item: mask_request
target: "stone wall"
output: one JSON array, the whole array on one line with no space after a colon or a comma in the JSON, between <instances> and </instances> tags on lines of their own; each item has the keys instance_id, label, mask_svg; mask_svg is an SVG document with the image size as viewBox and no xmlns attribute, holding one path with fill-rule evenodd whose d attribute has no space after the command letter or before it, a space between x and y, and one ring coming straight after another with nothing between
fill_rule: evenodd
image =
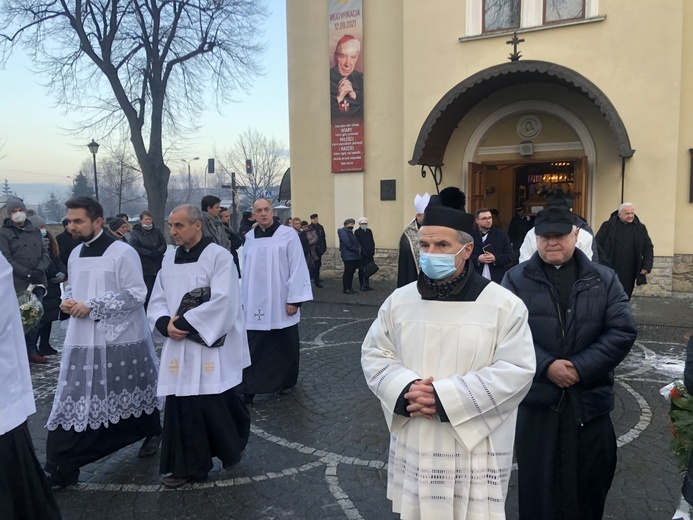
<instances>
[{"instance_id":1,"label":"stone wall","mask_svg":"<svg viewBox=\"0 0 693 520\"><path fill-rule=\"evenodd\" d=\"M674 260L670 257L655 257L654 259L652 272L647 275L647 284L640 286L636 286L633 292L633 296L672 296L672 291L676 291L672 287L672 267Z\"/></svg>"},{"instance_id":2,"label":"stone wall","mask_svg":"<svg viewBox=\"0 0 693 520\"><path fill-rule=\"evenodd\" d=\"M380 269L372 278L373 281L384 280L395 280L397 276L398 250L376 248L374 260ZM344 266L338 248L328 248L327 252L323 255L322 260L321 277L332 278L337 278L342 276Z\"/></svg>"}]
</instances>

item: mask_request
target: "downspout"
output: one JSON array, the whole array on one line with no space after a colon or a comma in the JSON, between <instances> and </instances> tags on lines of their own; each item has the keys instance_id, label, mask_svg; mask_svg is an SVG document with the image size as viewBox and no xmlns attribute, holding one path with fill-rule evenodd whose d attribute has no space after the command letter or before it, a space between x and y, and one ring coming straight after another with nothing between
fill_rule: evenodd
<instances>
[{"instance_id":1,"label":"downspout","mask_svg":"<svg viewBox=\"0 0 693 520\"><path fill-rule=\"evenodd\" d=\"M624 201L624 196L625 174L625 166L626 158L622 156L621 157L622 161L621 176L621 198L620 202L623 203Z\"/></svg>"}]
</instances>

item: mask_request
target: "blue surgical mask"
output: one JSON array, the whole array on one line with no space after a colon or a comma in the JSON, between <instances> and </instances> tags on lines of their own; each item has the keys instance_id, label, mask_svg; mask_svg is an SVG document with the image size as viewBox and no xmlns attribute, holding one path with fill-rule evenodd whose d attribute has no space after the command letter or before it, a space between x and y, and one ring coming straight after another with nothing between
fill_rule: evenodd
<instances>
[{"instance_id":1,"label":"blue surgical mask","mask_svg":"<svg viewBox=\"0 0 693 520\"><path fill-rule=\"evenodd\" d=\"M419 262L421 269L427 277L433 280L442 280L447 278L454 274L457 269L455 262L456 256L464 249L465 245L456 254L434 254L421 252Z\"/></svg>"},{"instance_id":2,"label":"blue surgical mask","mask_svg":"<svg viewBox=\"0 0 693 520\"><path fill-rule=\"evenodd\" d=\"M362 225L361 224L360 229L364 230L364 231L368 229L368 226L366 225Z\"/></svg>"}]
</instances>

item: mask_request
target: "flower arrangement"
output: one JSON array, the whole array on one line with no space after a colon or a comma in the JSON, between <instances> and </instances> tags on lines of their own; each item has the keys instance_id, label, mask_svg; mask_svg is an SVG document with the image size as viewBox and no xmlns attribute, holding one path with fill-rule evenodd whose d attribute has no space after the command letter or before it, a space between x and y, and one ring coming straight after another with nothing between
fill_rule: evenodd
<instances>
[{"instance_id":1,"label":"flower arrangement","mask_svg":"<svg viewBox=\"0 0 693 520\"><path fill-rule=\"evenodd\" d=\"M693 398L687 391L682 381L679 380L665 387L660 391L670 402L670 409L669 413L670 421L670 427L673 437L671 444L671 448L680 469L684 472L688 466L688 462L693 451Z\"/></svg>"},{"instance_id":2,"label":"flower arrangement","mask_svg":"<svg viewBox=\"0 0 693 520\"><path fill-rule=\"evenodd\" d=\"M535 191L536 195L541 196L548 196L554 193L556 189L557 185L553 183L547 182L539 182L535 184Z\"/></svg>"},{"instance_id":3,"label":"flower arrangement","mask_svg":"<svg viewBox=\"0 0 693 520\"><path fill-rule=\"evenodd\" d=\"M41 303L35 295L30 291L28 290L18 295L18 301L23 329L25 334L33 328L38 325L40 320L43 315L43 307Z\"/></svg>"}]
</instances>

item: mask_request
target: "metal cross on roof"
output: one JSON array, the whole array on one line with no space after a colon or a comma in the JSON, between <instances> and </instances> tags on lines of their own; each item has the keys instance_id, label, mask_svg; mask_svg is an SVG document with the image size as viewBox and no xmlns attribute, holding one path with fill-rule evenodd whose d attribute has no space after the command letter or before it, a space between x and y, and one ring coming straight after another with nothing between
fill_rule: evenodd
<instances>
[{"instance_id":1,"label":"metal cross on roof","mask_svg":"<svg viewBox=\"0 0 693 520\"><path fill-rule=\"evenodd\" d=\"M518 44L525 42L525 39L518 39L517 35L517 31L515 31L512 39L506 42L507 45L513 44L513 53L510 54L508 59L513 62L520 60L521 54L518 50Z\"/></svg>"}]
</instances>

